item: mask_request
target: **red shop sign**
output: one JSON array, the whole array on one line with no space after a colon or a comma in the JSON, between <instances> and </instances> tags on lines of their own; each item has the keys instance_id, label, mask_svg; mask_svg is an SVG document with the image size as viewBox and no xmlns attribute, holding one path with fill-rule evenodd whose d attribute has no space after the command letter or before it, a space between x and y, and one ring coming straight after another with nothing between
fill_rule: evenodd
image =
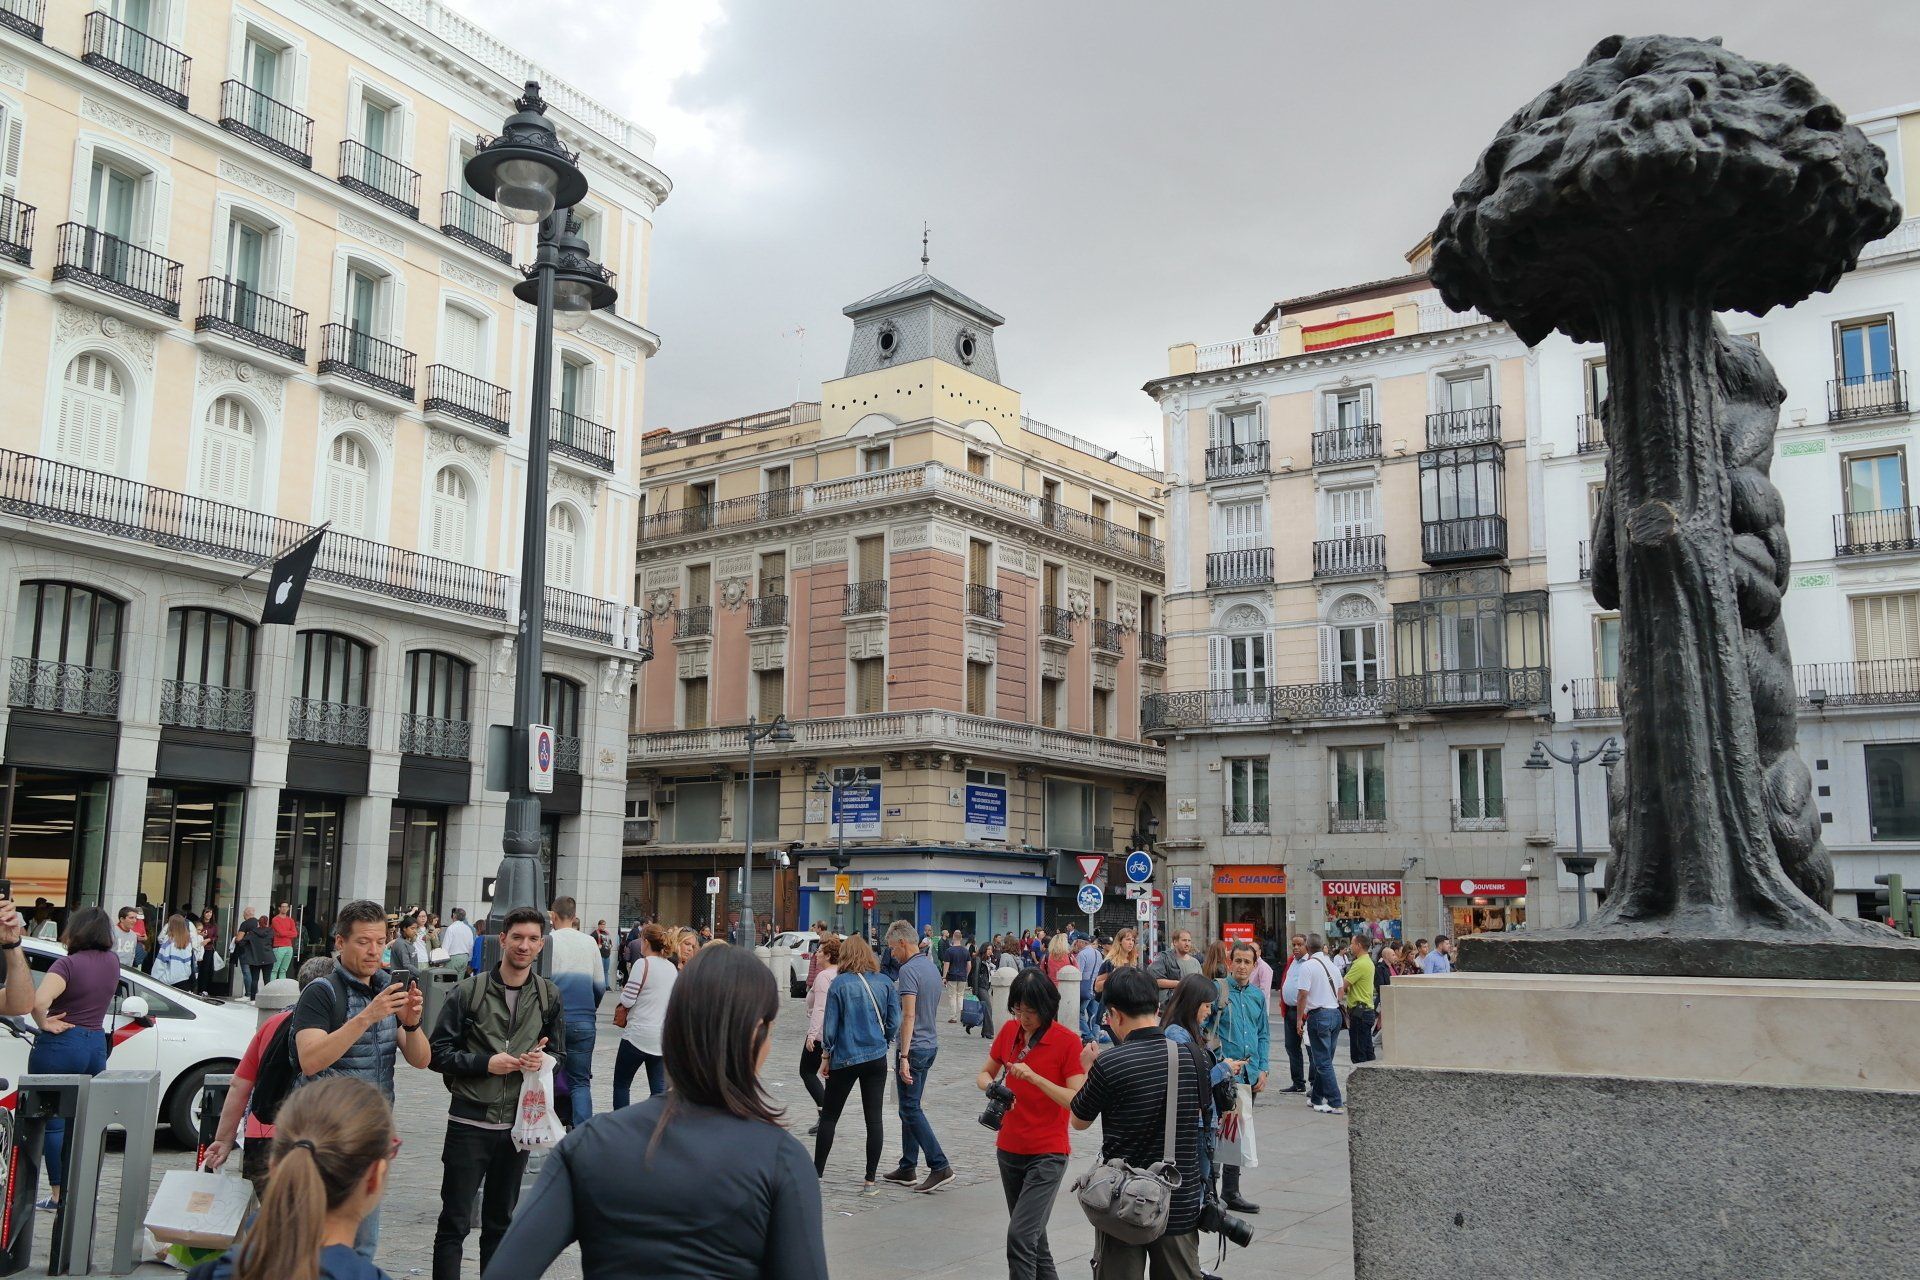
<instances>
[{"instance_id":1,"label":"red shop sign","mask_svg":"<svg viewBox=\"0 0 1920 1280\"><path fill-rule=\"evenodd\" d=\"M1402 893L1402 882L1390 880L1327 880L1322 882L1323 896L1380 897L1400 897Z\"/></svg>"},{"instance_id":2,"label":"red shop sign","mask_svg":"<svg viewBox=\"0 0 1920 1280\"><path fill-rule=\"evenodd\" d=\"M1230 942L1242 941L1251 942L1256 941L1256 926L1252 923L1228 922L1221 925L1223 940Z\"/></svg>"},{"instance_id":3,"label":"red shop sign","mask_svg":"<svg viewBox=\"0 0 1920 1280\"><path fill-rule=\"evenodd\" d=\"M1528 894L1528 885L1526 879L1442 879L1439 883L1442 896L1483 897L1522 897Z\"/></svg>"}]
</instances>

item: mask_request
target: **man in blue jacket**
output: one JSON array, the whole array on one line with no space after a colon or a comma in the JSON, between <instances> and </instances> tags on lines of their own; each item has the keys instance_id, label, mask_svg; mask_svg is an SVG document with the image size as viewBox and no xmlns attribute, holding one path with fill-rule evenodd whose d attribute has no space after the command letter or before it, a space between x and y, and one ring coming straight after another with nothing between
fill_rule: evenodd
<instances>
[{"instance_id":1,"label":"man in blue jacket","mask_svg":"<svg viewBox=\"0 0 1920 1280\"><path fill-rule=\"evenodd\" d=\"M1256 1095L1263 1090L1268 1076L1270 1030L1266 996L1251 980L1258 956L1253 942L1237 941L1230 952L1229 975L1225 980L1209 1028L1220 1040L1219 1058L1244 1062L1235 1077L1236 1083L1248 1083ZM1240 1167L1229 1164L1222 1169L1222 1205L1236 1214L1258 1213L1259 1208L1240 1195Z\"/></svg>"}]
</instances>

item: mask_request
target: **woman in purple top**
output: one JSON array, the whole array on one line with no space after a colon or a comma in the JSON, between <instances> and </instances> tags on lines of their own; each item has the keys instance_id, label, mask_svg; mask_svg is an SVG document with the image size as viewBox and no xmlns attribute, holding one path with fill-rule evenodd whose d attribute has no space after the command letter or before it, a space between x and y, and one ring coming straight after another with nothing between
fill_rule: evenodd
<instances>
[{"instance_id":1,"label":"woman in purple top","mask_svg":"<svg viewBox=\"0 0 1920 1280\"><path fill-rule=\"evenodd\" d=\"M71 914L65 939L67 954L57 958L38 989L32 1014L39 1030L28 1058L27 1073L98 1075L106 1069L108 1049L103 1023L119 984L120 964L113 948L111 923L104 910L87 906ZM48 1121L43 1149L51 1195L36 1206L47 1211L57 1206L64 1174L65 1120L56 1117Z\"/></svg>"}]
</instances>

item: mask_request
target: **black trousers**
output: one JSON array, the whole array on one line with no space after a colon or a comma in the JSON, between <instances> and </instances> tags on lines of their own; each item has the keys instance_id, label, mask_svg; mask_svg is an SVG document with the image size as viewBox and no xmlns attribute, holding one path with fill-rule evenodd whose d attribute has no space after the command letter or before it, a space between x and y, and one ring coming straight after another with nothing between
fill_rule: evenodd
<instances>
[{"instance_id":1,"label":"black trousers","mask_svg":"<svg viewBox=\"0 0 1920 1280\"><path fill-rule=\"evenodd\" d=\"M1290 1076L1290 1085L1296 1090L1305 1090L1306 1082L1303 1057L1304 1047L1295 1015L1289 1009L1283 1016L1285 1050L1288 1061Z\"/></svg>"},{"instance_id":2,"label":"black trousers","mask_svg":"<svg viewBox=\"0 0 1920 1280\"><path fill-rule=\"evenodd\" d=\"M1047 1230L1058 1189L1066 1171L1067 1157L1063 1154L1020 1155L998 1150L997 1159L1010 1216L1007 1237L1007 1257L1010 1280L1059 1280L1051 1254Z\"/></svg>"},{"instance_id":3,"label":"black trousers","mask_svg":"<svg viewBox=\"0 0 1920 1280\"><path fill-rule=\"evenodd\" d=\"M1374 1029L1378 1018L1377 1011L1366 1007L1356 1006L1348 1008L1350 1059L1354 1064L1373 1061L1376 1057Z\"/></svg>"},{"instance_id":4,"label":"black trousers","mask_svg":"<svg viewBox=\"0 0 1920 1280\"><path fill-rule=\"evenodd\" d=\"M464 1241L472 1229L476 1195L481 1201L480 1267L482 1272L509 1226L518 1198L528 1154L515 1150L508 1130L487 1130L449 1120L443 1149L442 1206L434 1238L432 1280L460 1280Z\"/></svg>"},{"instance_id":5,"label":"black trousers","mask_svg":"<svg viewBox=\"0 0 1920 1280\"><path fill-rule=\"evenodd\" d=\"M826 1096L826 1088L818 1072L822 1058L822 1051L818 1045L803 1046L800 1062L800 1074L803 1084L817 1109L824 1107Z\"/></svg>"},{"instance_id":6,"label":"black trousers","mask_svg":"<svg viewBox=\"0 0 1920 1280\"><path fill-rule=\"evenodd\" d=\"M883 1056L865 1063L831 1069L825 1082L825 1096L815 1141L815 1164L817 1173L822 1175L833 1143L836 1125L856 1083L860 1089L867 1136L865 1170L865 1181L875 1181L885 1137L883 1110L889 1058Z\"/></svg>"}]
</instances>

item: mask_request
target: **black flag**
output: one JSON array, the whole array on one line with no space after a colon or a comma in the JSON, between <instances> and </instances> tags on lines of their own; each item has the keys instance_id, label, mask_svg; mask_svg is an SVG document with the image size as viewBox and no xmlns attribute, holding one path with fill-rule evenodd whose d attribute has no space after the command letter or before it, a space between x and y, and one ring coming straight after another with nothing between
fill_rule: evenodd
<instances>
[{"instance_id":1,"label":"black flag","mask_svg":"<svg viewBox=\"0 0 1920 1280\"><path fill-rule=\"evenodd\" d=\"M263 625L280 624L291 625L295 623L304 590L326 531L323 527L306 540L283 554L274 564L267 588L267 596L261 619Z\"/></svg>"}]
</instances>

